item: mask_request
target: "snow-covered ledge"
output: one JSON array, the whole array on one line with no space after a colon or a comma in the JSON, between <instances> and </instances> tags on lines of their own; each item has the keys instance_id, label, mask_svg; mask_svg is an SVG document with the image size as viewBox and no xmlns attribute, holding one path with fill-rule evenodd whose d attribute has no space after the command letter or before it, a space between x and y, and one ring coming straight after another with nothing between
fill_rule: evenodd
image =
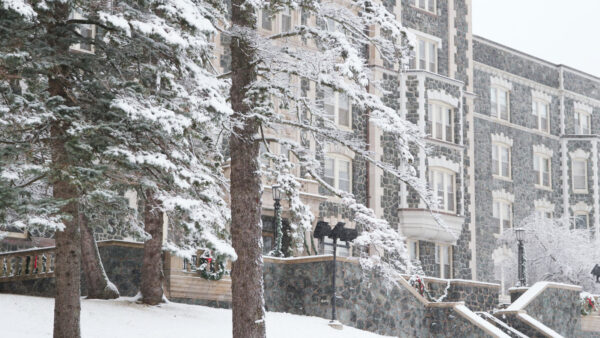
<instances>
[{"instance_id":1,"label":"snow-covered ledge","mask_svg":"<svg viewBox=\"0 0 600 338\"><path fill-rule=\"evenodd\" d=\"M433 241L441 243L455 245L462 229L464 221L464 217L451 214L440 213L438 214L445 226L438 224L429 210L423 209L400 209L398 213L403 235L411 239L429 241Z\"/></svg>"}]
</instances>

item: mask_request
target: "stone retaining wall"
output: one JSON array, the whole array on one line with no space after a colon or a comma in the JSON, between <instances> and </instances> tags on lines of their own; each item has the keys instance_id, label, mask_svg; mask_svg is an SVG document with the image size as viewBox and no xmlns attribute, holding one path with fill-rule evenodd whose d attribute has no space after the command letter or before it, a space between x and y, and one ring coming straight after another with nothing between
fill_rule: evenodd
<instances>
[{"instance_id":1,"label":"stone retaining wall","mask_svg":"<svg viewBox=\"0 0 600 338\"><path fill-rule=\"evenodd\" d=\"M447 287L448 287L447 295L441 300L445 302L453 302L464 301L466 306L473 311L490 311L497 307L499 298L500 288L500 284L488 283L483 283L475 281L463 280L447 280L430 278L424 277L426 287L429 291L432 297L438 299L443 296Z\"/></svg>"}]
</instances>

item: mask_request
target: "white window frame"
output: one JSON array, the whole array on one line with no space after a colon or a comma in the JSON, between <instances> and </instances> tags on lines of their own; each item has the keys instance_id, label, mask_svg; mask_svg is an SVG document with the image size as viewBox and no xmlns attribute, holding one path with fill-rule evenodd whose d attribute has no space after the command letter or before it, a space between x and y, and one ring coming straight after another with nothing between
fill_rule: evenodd
<instances>
[{"instance_id":1,"label":"white window frame","mask_svg":"<svg viewBox=\"0 0 600 338\"><path fill-rule=\"evenodd\" d=\"M574 194L587 194L588 192L588 181L587 158L583 158L580 157L576 158L571 158L571 172L572 190ZM583 180L585 187L583 188L577 188L575 182L576 182L575 177L575 163L578 162L582 162L583 164L583 176L584 182Z\"/></svg>"},{"instance_id":2,"label":"white window frame","mask_svg":"<svg viewBox=\"0 0 600 338\"><path fill-rule=\"evenodd\" d=\"M494 178L498 178L508 180L512 180L512 149L511 145L501 142L492 142L492 173ZM502 174L502 167L503 161L501 160L500 151L502 150L506 150L508 159L508 166L507 171L508 171L506 176ZM498 157L497 164L494 168L494 158L493 156L495 150Z\"/></svg>"},{"instance_id":3,"label":"white window frame","mask_svg":"<svg viewBox=\"0 0 600 338\"><path fill-rule=\"evenodd\" d=\"M415 34L417 42L414 51L414 56L411 60L410 68L412 69L429 71L433 73L438 73L438 68L439 66L438 61L439 51L441 47L442 43L441 39L435 36L418 31L410 29L408 30L414 34ZM422 54L420 48L419 41L423 41L425 44L425 67L424 69L420 67L420 58ZM433 50L435 54L433 59L430 58L430 47L427 47L431 44L433 46ZM430 65L432 59L434 62L433 70L430 70Z\"/></svg>"},{"instance_id":4,"label":"white window frame","mask_svg":"<svg viewBox=\"0 0 600 338\"><path fill-rule=\"evenodd\" d=\"M414 0L410 2L412 6L421 10L434 14L436 14L436 9L437 1L435 0Z\"/></svg>"},{"instance_id":5,"label":"white window frame","mask_svg":"<svg viewBox=\"0 0 600 338\"><path fill-rule=\"evenodd\" d=\"M442 175L443 196L441 201L438 201L438 206L437 211L455 214L457 211L457 203L456 172L442 167L430 167L429 170L429 180L428 180L430 188L433 192L434 196L438 197L438 191L437 187L438 183L438 174ZM452 201L453 209L450 209L450 200L448 196L449 191L445 190L448 187L449 179L452 184L453 191L452 192L453 199Z\"/></svg>"},{"instance_id":6,"label":"white window frame","mask_svg":"<svg viewBox=\"0 0 600 338\"><path fill-rule=\"evenodd\" d=\"M577 225L577 216L585 216L586 218L586 227L585 229L589 230L590 228L589 216L589 212L581 210L579 210L574 212L573 217L572 228L574 229L578 229L576 225Z\"/></svg>"},{"instance_id":7,"label":"white window frame","mask_svg":"<svg viewBox=\"0 0 600 338\"><path fill-rule=\"evenodd\" d=\"M537 164L540 174L538 174L537 180L535 183L536 188L544 189L549 190L547 189L552 189L552 157L547 154L536 152L534 152L533 162L534 162L533 169L534 167L534 172L539 172L535 169ZM544 160L548 160L548 185L544 185L544 179L542 171L543 164Z\"/></svg>"},{"instance_id":8,"label":"white window frame","mask_svg":"<svg viewBox=\"0 0 600 338\"><path fill-rule=\"evenodd\" d=\"M280 32L283 33L291 31L293 24L292 20L293 16L293 11L288 7L286 7L280 14ZM289 27L284 27L284 18L285 16L289 17Z\"/></svg>"},{"instance_id":9,"label":"white window frame","mask_svg":"<svg viewBox=\"0 0 600 338\"><path fill-rule=\"evenodd\" d=\"M267 15L268 11L263 10L265 9L260 9L260 16L259 14L260 21L260 25L257 27L260 27L260 29L271 32L273 32L274 24L276 20L273 20L276 18L273 16ZM265 28L264 26L265 22L265 17L269 18L269 22L270 22L269 28Z\"/></svg>"},{"instance_id":10,"label":"white window frame","mask_svg":"<svg viewBox=\"0 0 600 338\"><path fill-rule=\"evenodd\" d=\"M431 123L431 137L437 140L450 143L455 143L454 122L454 111L453 107L447 104L443 103L439 101L430 101L428 109L429 109L429 119ZM437 130L438 122L438 112L442 111L441 132L441 138L437 136L438 128ZM448 112L450 117L449 126L447 122L444 118ZM450 140L448 140L448 126L450 131Z\"/></svg>"},{"instance_id":11,"label":"white window frame","mask_svg":"<svg viewBox=\"0 0 600 338\"><path fill-rule=\"evenodd\" d=\"M440 278L451 279L452 277L452 246L448 244L435 243L434 253L435 259L435 264L439 264L439 274ZM445 265L448 265L448 272L446 270ZM447 272L449 273L446 277L445 274Z\"/></svg>"},{"instance_id":12,"label":"white window frame","mask_svg":"<svg viewBox=\"0 0 600 338\"><path fill-rule=\"evenodd\" d=\"M513 202L507 199L499 198L493 198L492 218L495 220L499 220L499 230L497 234L502 234L504 230L504 222L506 221L505 216L509 217L508 218L509 224L508 228L512 229L514 224L513 225L514 217L513 206ZM503 211L502 207L508 206L508 215L503 215ZM497 211L496 215L494 213Z\"/></svg>"},{"instance_id":13,"label":"white window frame","mask_svg":"<svg viewBox=\"0 0 600 338\"><path fill-rule=\"evenodd\" d=\"M553 219L555 206L551 203L544 199L540 200L538 200L534 201L535 211L539 216L543 216L549 219Z\"/></svg>"},{"instance_id":14,"label":"white window frame","mask_svg":"<svg viewBox=\"0 0 600 338\"><path fill-rule=\"evenodd\" d=\"M549 102L537 98L533 98L532 103L532 112L535 117L536 115L536 129L542 132L546 133L550 133L550 106ZM547 119L545 125L542 125L542 118L539 113L540 106L544 106L546 109Z\"/></svg>"},{"instance_id":15,"label":"white window frame","mask_svg":"<svg viewBox=\"0 0 600 338\"><path fill-rule=\"evenodd\" d=\"M73 51L90 54L95 54L95 46L94 44L90 44L90 49L86 49L81 47L81 43L77 43L70 46L70 50ZM81 24L77 26L82 26L86 28L91 28L92 34L92 39L95 39L96 35L96 26L92 24ZM86 19L82 14L77 11L74 11L71 16L73 19L78 20L82 20ZM81 34L80 28L76 28L77 32Z\"/></svg>"},{"instance_id":16,"label":"white window frame","mask_svg":"<svg viewBox=\"0 0 600 338\"><path fill-rule=\"evenodd\" d=\"M409 256L409 259L414 262L419 260L420 259L419 254L419 241L417 240L407 240L407 248Z\"/></svg>"},{"instance_id":17,"label":"white window frame","mask_svg":"<svg viewBox=\"0 0 600 338\"><path fill-rule=\"evenodd\" d=\"M582 110L576 110L574 116L574 118L575 134L580 135L590 135L591 133L591 115L589 112ZM582 124L583 120L587 122L587 128L588 129L584 130L584 126Z\"/></svg>"},{"instance_id":18,"label":"white window frame","mask_svg":"<svg viewBox=\"0 0 600 338\"><path fill-rule=\"evenodd\" d=\"M329 153L325 155L325 161L329 160L333 160L333 165L334 163L333 170L334 175L333 178L333 185L336 189L341 190L340 186L340 166L342 162L348 162L348 191L347 192L352 193L352 159L342 155ZM329 178L331 177L326 177Z\"/></svg>"},{"instance_id":19,"label":"white window frame","mask_svg":"<svg viewBox=\"0 0 600 338\"><path fill-rule=\"evenodd\" d=\"M323 106L324 112L326 116L330 116L326 109L328 97L331 97L333 101L333 122L341 129L351 131L352 129L352 101L350 97L345 93L341 93L332 89L326 86L323 92L324 96L323 101ZM340 99L344 96L346 96L348 101L348 107L347 111L348 117L348 125L341 124L340 119L340 114L341 110Z\"/></svg>"},{"instance_id":20,"label":"white window frame","mask_svg":"<svg viewBox=\"0 0 600 338\"><path fill-rule=\"evenodd\" d=\"M491 85L490 90L490 116L498 119L506 121L510 121L511 117L510 100L510 89L506 87L498 85ZM500 101L498 99L500 92L504 92L506 99L506 118L502 117ZM493 98L493 93L495 93L496 101L494 105ZM493 112L493 107L495 107L496 113Z\"/></svg>"}]
</instances>

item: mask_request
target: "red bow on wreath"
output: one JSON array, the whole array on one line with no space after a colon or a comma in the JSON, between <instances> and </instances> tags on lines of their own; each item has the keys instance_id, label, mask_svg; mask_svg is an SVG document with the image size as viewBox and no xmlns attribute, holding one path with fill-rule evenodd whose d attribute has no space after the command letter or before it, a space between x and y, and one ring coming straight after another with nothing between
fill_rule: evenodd
<instances>
[{"instance_id":1,"label":"red bow on wreath","mask_svg":"<svg viewBox=\"0 0 600 338\"><path fill-rule=\"evenodd\" d=\"M593 307L592 299L590 298L588 298L588 303L590 307Z\"/></svg>"}]
</instances>

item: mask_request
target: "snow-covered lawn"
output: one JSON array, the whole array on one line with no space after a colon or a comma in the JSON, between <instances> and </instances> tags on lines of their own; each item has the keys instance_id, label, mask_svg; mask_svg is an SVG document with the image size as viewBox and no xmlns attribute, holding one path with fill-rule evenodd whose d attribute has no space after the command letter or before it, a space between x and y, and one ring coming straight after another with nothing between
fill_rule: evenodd
<instances>
[{"instance_id":1,"label":"snow-covered lawn","mask_svg":"<svg viewBox=\"0 0 600 338\"><path fill-rule=\"evenodd\" d=\"M135 303L134 298L121 298L114 301L88 300L83 299L81 317L83 338L105 337L144 338L231 337L231 310L173 303L165 304L158 307L151 307ZM0 294L0 337L52 337L54 299L5 294ZM269 338L344 337L376 338L381 336L349 327L339 330L327 326L327 319L272 312L267 314L267 334Z\"/></svg>"}]
</instances>

